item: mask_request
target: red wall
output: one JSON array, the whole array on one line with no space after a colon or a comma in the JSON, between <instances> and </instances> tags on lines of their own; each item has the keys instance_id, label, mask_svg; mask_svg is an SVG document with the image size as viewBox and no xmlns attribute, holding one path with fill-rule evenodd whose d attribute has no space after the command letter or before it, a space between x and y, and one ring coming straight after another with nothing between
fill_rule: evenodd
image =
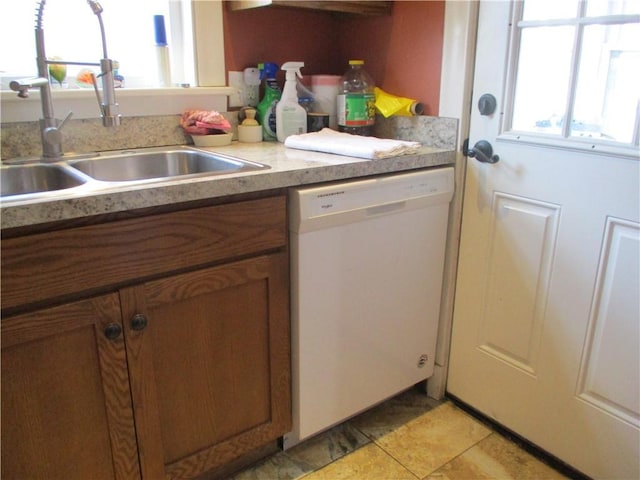
<instances>
[{"instance_id":1,"label":"red wall","mask_svg":"<svg viewBox=\"0 0 640 480\"><path fill-rule=\"evenodd\" d=\"M425 104L425 114L438 115L444 20L444 1L394 1L392 15L376 17L353 17L293 8L262 8L240 11L224 10L225 59L227 71L240 71L261 62L271 61L280 65L287 61L305 61L303 75L324 74L343 74L347 67L349 58L365 60L365 68L381 88L390 93L420 100Z\"/></svg>"},{"instance_id":2,"label":"red wall","mask_svg":"<svg viewBox=\"0 0 640 480\"><path fill-rule=\"evenodd\" d=\"M329 73L334 55L332 51L335 44L335 20L326 13L300 9L263 7L248 10L232 11L228 8L224 9L224 25L225 59L227 71L239 71L262 62L274 62L280 65L287 61L305 61L304 75ZM227 1L225 6L229 6Z\"/></svg>"}]
</instances>

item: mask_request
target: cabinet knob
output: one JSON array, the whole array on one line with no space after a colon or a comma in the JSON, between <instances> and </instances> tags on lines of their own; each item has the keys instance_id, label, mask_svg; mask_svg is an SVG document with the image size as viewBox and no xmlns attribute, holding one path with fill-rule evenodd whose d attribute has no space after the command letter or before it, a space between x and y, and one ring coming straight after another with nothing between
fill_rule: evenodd
<instances>
[{"instance_id":1,"label":"cabinet knob","mask_svg":"<svg viewBox=\"0 0 640 480\"><path fill-rule=\"evenodd\" d=\"M116 323L110 323L105 327L104 332L105 336L110 340L114 340L118 338L122 332L122 328L120 324Z\"/></svg>"},{"instance_id":2,"label":"cabinet knob","mask_svg":"<svg viewBox=\"0 0 640 480\"><path fill-rule=\"evenodd\" d=\"M147 325L147 319L145 315L141 314L137 314L132 317L131 322L131 328L136 331L143 330Z\"/></svg>"}]
</instances>

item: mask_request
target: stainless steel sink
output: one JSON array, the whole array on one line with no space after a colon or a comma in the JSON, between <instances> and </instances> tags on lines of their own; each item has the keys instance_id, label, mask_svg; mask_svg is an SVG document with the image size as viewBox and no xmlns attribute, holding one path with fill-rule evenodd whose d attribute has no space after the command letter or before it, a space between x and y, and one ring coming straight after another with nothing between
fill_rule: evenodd
<instances>
[{"instance_id":1,"label":"stainless steel sink","mask_svg":"<svg viewBox=\"0 0 640 480\"><path fill-rule=\"evenodd\" d=\"M34 164L32 165L22 165L8 166L0 168L0 196L4 197L11 196L50 192L63 190L83 185L87 180L80 175L70 170L58 165L42 164Z\"/></svg>"},{"instance_id":2,"label":"stainless steel sink","mask_svg":"<svg viewBox=\"0 0 640 480\"><path fill-rule=\"evenodd\" d=\"M124 152L113 155L103 155L93 158L67 162L70 166L97 180L108 182L126 182L164 179L189 175L216 175L265 169L270 167L261 164L237 159L223 155L189 148L174 148L154 151Z\"/></svg>"},{"instance_id":3,"label":"stainless steel sink","mask_svg":"<svg viewBox=\"0 0 640 480\"><path fill-rule=\"evenodd\" d=\"M10 202L43 198L57 198L61 195L83 193L88 195L100 191L143 183L157 182L170 179L204 176L217 176L242 172L269 169L268 165L240 159L187 146L147 148L136 150L67 157L54 160L34 159L15 159L9 161L9 165L0 167L1 188L0 193L3 202Z\"/></svg>"}]
</instances>

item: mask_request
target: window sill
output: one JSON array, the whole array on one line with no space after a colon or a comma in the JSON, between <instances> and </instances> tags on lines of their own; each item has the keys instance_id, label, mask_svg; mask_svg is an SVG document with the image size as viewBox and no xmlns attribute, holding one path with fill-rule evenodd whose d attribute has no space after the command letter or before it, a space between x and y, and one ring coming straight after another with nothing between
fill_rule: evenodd
<instances>
[{"instance_id":1,"label":"window sill","mask_svg":"<svg viewBox=\"0 0 640 480\"><path fill-rule=\"evenodd\" d=\"M197 108L207 110L227 111L227 97L234 92L231 87L219 87L161 88L132 89L126 88L116 90L116 98L120 107L120 113L124 116L146 116L179 114L187 108ZM54 109L57 118L63 118L72 110L74 119L91 118L99 117L97 102L93 89L73 89L69 90L53 89L52 94ZM2 123L37 121L42 116L39 90L33 89L26 99L18 98L16 92L10 91L0 91L0 98L2 106Z\"/></svg>"}]
</instances>

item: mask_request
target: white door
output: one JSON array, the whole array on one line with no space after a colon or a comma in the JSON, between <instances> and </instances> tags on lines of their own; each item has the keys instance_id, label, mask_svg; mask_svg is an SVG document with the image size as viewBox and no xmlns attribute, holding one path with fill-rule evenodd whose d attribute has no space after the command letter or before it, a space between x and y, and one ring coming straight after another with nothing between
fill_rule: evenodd
<instances>
[{"instance_id":1,"label":"white door","mask_svg":"<svg viewBox=\"0 0 640 480\"><path fill-rule=\"evenodd\" d=\"M500 159L492 164L468 158L447 392L451 394L584 473L595 478L640 478L640 211L638 142L640 71L640 1L594 2L527 0L523 2L481 2L469 146L486 139ZM480 115L478 103L482 94L492 94L497 99L496 113Z\"/></svg>"}]
</instances>

